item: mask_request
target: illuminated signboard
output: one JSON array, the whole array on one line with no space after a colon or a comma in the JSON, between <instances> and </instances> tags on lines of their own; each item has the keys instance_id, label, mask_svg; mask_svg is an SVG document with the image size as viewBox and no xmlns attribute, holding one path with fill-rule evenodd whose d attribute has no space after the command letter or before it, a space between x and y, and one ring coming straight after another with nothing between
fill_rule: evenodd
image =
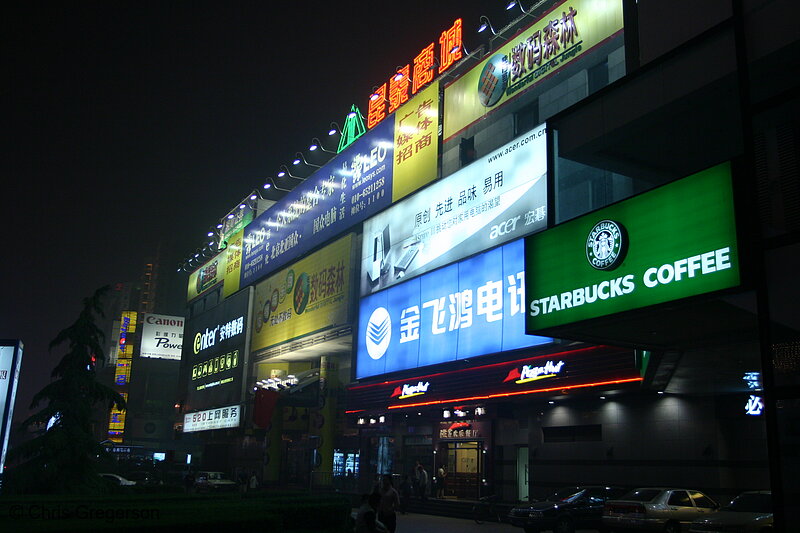
<instances>
[{"instance_id":1,"label":"illuminated signboard","mask_svg":"<svg viewBox=\"0 0 800 533\"><path fill-rule=\"evenodd\" d=\"M244 230L242 229L228 237L226 241L227 245L225 249L222 253L225 257L224 265L226 266L222 275L223 279L223 299L239 291L240 285L242 251Z\"/></svg>"},{"instance_id":2,"label":"illuminated signboard","mask_svg":"<svg viewBox=\"0 0 800 533\"><path fill-rule=\"evenodd\" d=\"M185 330L186 340L183 349L183 363L187 371L189 393L186 400L186 409L193 410L215 408L222 405L229 405L240 401L243 387L243 370L246 366L246 357L249 346L248 310L252 289L248 289L240 292L202 314L187 320Z\"/></svg>"},{"instance_id":3,"label":"illuminated signboard","mask_svg":"<svg viewBox=\"0 0 800 533\"><path fill-rule=\"evenodd\" d=\"M223 407L192 413L185 414L184 419L183 432L185 433L202 431L215 429L234 428L240 426L241 416L241 405L230 405L232 406Z\"/></svg>"},{"instance_id":4,"label":"illuminated signboard","mask_svg":"<svg viewBox=\"0 0 800 533\"><path fill-rule=\"evenodd\" d=\"M561 394L566 390L577 390L595 387L617 388L625 384L638 385L644 379L639 375L634 350L605 346L578 346L566 351L552 345L536 349L541 355L532 356L523 352L519 359L479 365L472 364L449 371L441 371L402 379L365 384L354 384L347 387L347 412L352 414L365 413L365 421L371 412L385 412L389 410L442 404L448 407L442 416L455 415L456 419L467 417L469 409L460 409L459 404L534 394ZM477 416L483 411L477 408L474 412Z\"/></svg>"},{"instance_id":5,"label":"illuminated signboard","mask_svg":"<svg viewBox=\"0 0 800 533\"><path fill-rule=\"evenodd\" d=\"M352 235L348 235L284 269L255 286L253 322L252 352L324 329L347 323L351 271Z\"/></svg>"},{"instance_id":6,"label":"illuminated signboard","mask_svg":"<svg viewBox=\"0 0 800 533\"><path fill-rule=\"evenodd\" d=\"M618 0L571 0L557 4L519 33L489 57L447 87L445 91L445 113L444 136L447 140L508 101L536 85L576 59L584 56L594 48L621 33L623 26L622 2Z\"/></svg>"},{"instance_id":7,"label":"illuminated signboard","mask_svg":"<svg viewBox=\"0 0 800 533\"><path fill-rule=\"evenodd\" d=\"M546 228L547 176L546 127L542 125L472 164L369 219L364 223L361 260L360 294L364 296L481 251Z\"/></svg>"},{"instance_id":8,"label":"illuminated signboard","mask_svg":"<svg viewBox=\"0 0 800 533\"><path fill-rule=\"evenodd\" d=\"M462 58L462 19L457 19L450 28L441 33L438 44L438 55L435 50L436 45L432 42L424 48L414 57L413 62L398 68L396 73L386 82L380 85L370 94L368 106L367 127L371 129L406 102L409 98L409 92L413 95L417 94L423 87L434 79L435 75L443 73Z\"/></svg>"},{"instance_id":9,"label":"illuminated signboard","mask_svg":"<svg viewBox=\"0 0 800 533\"><path fill-rule=\"evenodd\" d=\"M23 351L23 343L17 340L9 341L0 341L0 472L4 472L4 465L9 438L11 431L12 421Z\"/></svg>"},{"instance_id":10,"label":"illuminated signboard","mask_svg":"<svg viewBox=\"0 0 800 533\"><path fill-rule=\"evenodd\" d=\"M222 251L211 259L201 267L190 274L189 279L187 293L187 301L190 301L205 293L223 281L227 263L227 256L226 251Z\"/></svg>"},{"instance_id":11,"label":"illuminated signboard","mask_svg":"<svg viewBox=\"0 0 800 533\"><path fill-rule=\"evenodd\" d=\"M108 440L114 442L121 443L123 438L126 419L126 411L117 409L116 407L112 407L109 415L108 434ZM128 392L120 392L123 398L127 403L128 396Z\"/></svg>"},{"instance_id":12,"label":"illuminated signboard","mask_svg":"<svg viewBox=\"0 0 800 533\"><path fill-rule=\"evenodd\" d=\"M139 356L144 357L180 360L183 340L184 317L150 314L144 314L142 321L142 332Z\"/></svg>"},{"instance_id":13,"label":"illuminated signboard","mask_svg":"<svg viewBox=\"0 0 800 533\"><path fill-rule=\"evenodd\" d=\"M241 286L246 286L275 271L307 252L389 206L393 202L435 179L437 166L438 94L435 86L414 97L399 115L395 114L352 143L348 150L335 157L245 228L241 261Z\"/></svg>"},{"instance_id":14,"label":"illuminated signboard","mask_svg":"<svg viewBox=\"0 0 800 533\"><path fill-rule=\"evenodd\" d=\"M739 265L730 166L727 162L529 237L525 239L527 331L532 334L553 327L737 286L739 282Z\"/></svg>"},{"instance_id":15,"label":"illuminated signboard","mask_svg":"<svg viewBox=\"0 0 800 533\"><path fill-rule=\"evenodd\" d=\"M527 336L524 332L524 291L523 242L519 240L452 265L442 268L362 299L360 304L356 374L359 379L407 369L459 360L548 343L550 338Z\"/></svg>"},{"instance_id":16,"label":"illuminated signboard","mask_svg":"<svg viewBox=\"0 0 800 533\"><path fill-rule=\"evenodd\" d=\"M758 416L762 415L764 408L763 398L759 396L750 395L745 405L745 414L752 416Z\"/></svg>"}]
</instances>

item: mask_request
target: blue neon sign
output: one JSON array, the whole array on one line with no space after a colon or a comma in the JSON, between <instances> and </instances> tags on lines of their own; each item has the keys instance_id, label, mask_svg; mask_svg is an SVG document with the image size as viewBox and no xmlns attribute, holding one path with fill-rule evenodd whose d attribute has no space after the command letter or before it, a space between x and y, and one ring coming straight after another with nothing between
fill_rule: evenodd
<instances>
[{"instance_id":1,"label":"blue neon sign","mask_svg":"<svg viewBox=\"0 0 800 533\"><path fill-rule=\"evenodd\" d=\"M431 365L549 343L552 338L524 335L524 242L519 240L437 270L362 299L360 304L356 375L359 379L407 369Z\"/></svg>"}]
</instances>

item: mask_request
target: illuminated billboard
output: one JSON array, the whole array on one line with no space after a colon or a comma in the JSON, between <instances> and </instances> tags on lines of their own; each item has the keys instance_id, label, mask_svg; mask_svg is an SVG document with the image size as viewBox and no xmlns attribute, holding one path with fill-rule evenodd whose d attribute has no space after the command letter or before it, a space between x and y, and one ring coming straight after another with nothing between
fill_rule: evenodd
<instances>
[{"instance_id":1,"label":"illuminated billboard","mask_svg":"<svg viewBox=\"0 0 800 533\"><path fill-rule=\"evenodd\" d=\"M249 346L248 339L250 334L248 312L253 288L248 288L227 299L208 311L186 321L185 332L186 341L183 346L183 364L187 368L188 380L188 393L185 406L188 411L208 409L240 402Z\"/></svg>"},{"instance_id":2,"label":"illuminated billboard","mask_svg":"<svg viewBox=\"0 0 800 533\"><path fill-rule=\"evenodd\" d=\"M347 323L350 280L351 275L352 235L348 235L284 269L255 286L251 352L288 341L310 333Z\"/></svg>"},{"instance_id":3,"label":"illuminated billboard","mask_svg":"<svg viewBox=\"0 0 800 533\"><path fill-rule=\"evenodd\" d=\"M594 48L622 32L623 28L622 0L571 0L558 3L488 57L445 89L444 124L444 137L445 141L517 96L536 85L576 59L584 56Z\"/></svg>"},{"instance_id":4,"label":"illuminated billboard","mask_svg":"<svg viewBox=\"0 0 800 533\"><path fill-rule=\"evenodd\" d=\"M216 429L232 428L240 426L241 416L241 405L232 405L198 412L185 414L184 417L183 432L185 433L202 431Z\"/></svg>"},{"instance_id":5,"label":"illuminated billboard","mask_svg":"<svg viewBox=\"0 0 800 533\"><path fill-rule=\"evenodd\" d=\"M180 360L184 333L184 317L153 314L144 314L142 319L140 353L140 357Z\"/></svg>"},{"instance_id":6,"label":"illuminated billboard","mask_svg":"<svg viewBox=\"0 0 800 533\"><path fill-rule=\"evenodd\" d=\"M431 272L362 299L359 314L356 375L358 379L404 370L549 343L553 339L524 335L524 280L523 241L518 240L452 265Z\"/></svg>"},{"instance_id":7,"label":"illuminated billboard","mask_svg":"<svg viewBox=\"0 0 800 533\"><path fill-rule=\"evenodd\" d=\"M4 465L12 423L23 350L23 342L16 340L2 340L0 344L0 472L4 472Z\"/></svg>"},{"instance_id":8,"label":"illuminated billboard","mask_svg":"<svg viewBox=\"0 0 800 533\"><path fill-rule=\"evenodd\" d=\"M438 92L435 86L420 93L403 108L403 113L391 116L351 144L347 150L334 158L245 228L242 257L241 286L249 285L285 266L296 258L384 209L403 196L435 179L437 170Z\"/></svg>"},{"instance_id":9,"label":"illuminated billboard","mask_svg":"<svg viewBox=\"0 0 800 533\"><path fill-rule=\"evenodd\" d=\"M558 326L737 286L740 282L738 252L730 164L725 163L583 216L525 239L527 332L534 333Z\"/></svg>"},{"instance_id":10,"label":"illuminated billboard","mask_svg":"<svg viewBox=\"0 0 800 533\"><path fill-rule=\"evenodd\" d=\"M364 222L361 261L360 294L364 296L394 285L414 276L454 262L470 255L546 228L547 178L546 128L541 125L450 176L430 186Z\"/></svg>"}]
</instances>

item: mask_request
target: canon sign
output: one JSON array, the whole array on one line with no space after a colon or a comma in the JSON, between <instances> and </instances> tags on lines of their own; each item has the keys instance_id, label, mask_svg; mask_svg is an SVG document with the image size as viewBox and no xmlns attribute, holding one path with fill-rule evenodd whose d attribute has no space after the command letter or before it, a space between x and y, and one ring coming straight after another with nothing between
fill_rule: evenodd
<instances>
[{"instance_id":1,"label":"canon sign","mask_svg":"<svg viewBox=\"0 0 800 533\"><path fill-rule=\"evenodd\" d=\"M184 330L184 317L150 314L146 314L143 319L142 330L142 337L140 353L141 357L180 360L183 342Z\"/></svg>"}]
</instances>

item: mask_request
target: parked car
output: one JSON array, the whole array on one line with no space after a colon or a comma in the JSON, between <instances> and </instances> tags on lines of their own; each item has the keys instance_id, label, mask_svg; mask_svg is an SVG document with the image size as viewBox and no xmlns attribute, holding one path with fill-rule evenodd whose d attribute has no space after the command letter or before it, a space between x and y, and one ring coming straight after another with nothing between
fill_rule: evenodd
<instances>
[{"instance_id":1,"label":"parked car","mask_svg":"<svg viewBox=\"0 0 800 533\"><path fill-rule=\"evenodd\" d=\"M693 533L726 532L739 532L743 533L772 531L773 520L772 499L771 491L748 491L739 495L728 504L709 516L701 518L691 523L689 531Z\"/></svg>"},{"instance_id":2,"label":"parked car","mask_svg":"<svg viewBox=\"0 0 800 533\"><path fill-rule=\"evenodd\" d=\"M136 482L140 485L155 485L164 484L157 477L156 475L150 472L144 471L137 471L133 472L130 472L127 474L128 478Z\"/></svg>"},{"instance_id":3,"label":"parked car","mask_svg":"<svg viewBox=\"0 0 800 533\"><path fill-rule=\"evenodd\" d=\"M212 491L216 492L227 491L233 491L237 489L237 483L225 477L224 472L200 471L195 476L195 488L199 491Z\"/></svg>"},{"instance_id":4,"label":"parked car","mask_svg":"<svg viewBox=\"0 0 800 533\"><path fill-rule=\"evenodd\" d=\"M104 479L116 486L131 486L136 485L136 481L130 480L123 477L119 475L111 473L100 473L99 475Z\"/></svg>"},{"instance_id":5,"label":"parked car","mask_svg":"<svg viewBox=\"0 0 800 533\"><path fill-rule=\"evenodd\" d=\"M601 527L605 500L615 498L625 493L626 489L618 487L590 486L579 486L559 489L542 501L538 501L515 507L509 512L509 520L512 525L523 528L526 533L537 533L543 530L552 530L556 533L571 533L578 529L590 528L597 529Z\"/></svg>"},{"instance_id":6,"label":"parked car","mask_svg":"<svg viewBox=\"0 0 800 533\"><path fill-rule=\"evenodd\" d=\"M678 533L686 530L691 522L717 510L719 505L701 491L673 488L637 488L618 499L606 501L602 523L605 530L621 531L634 529L641 531L657 531L667 533Z\"/></svg>"}]
</instances>

